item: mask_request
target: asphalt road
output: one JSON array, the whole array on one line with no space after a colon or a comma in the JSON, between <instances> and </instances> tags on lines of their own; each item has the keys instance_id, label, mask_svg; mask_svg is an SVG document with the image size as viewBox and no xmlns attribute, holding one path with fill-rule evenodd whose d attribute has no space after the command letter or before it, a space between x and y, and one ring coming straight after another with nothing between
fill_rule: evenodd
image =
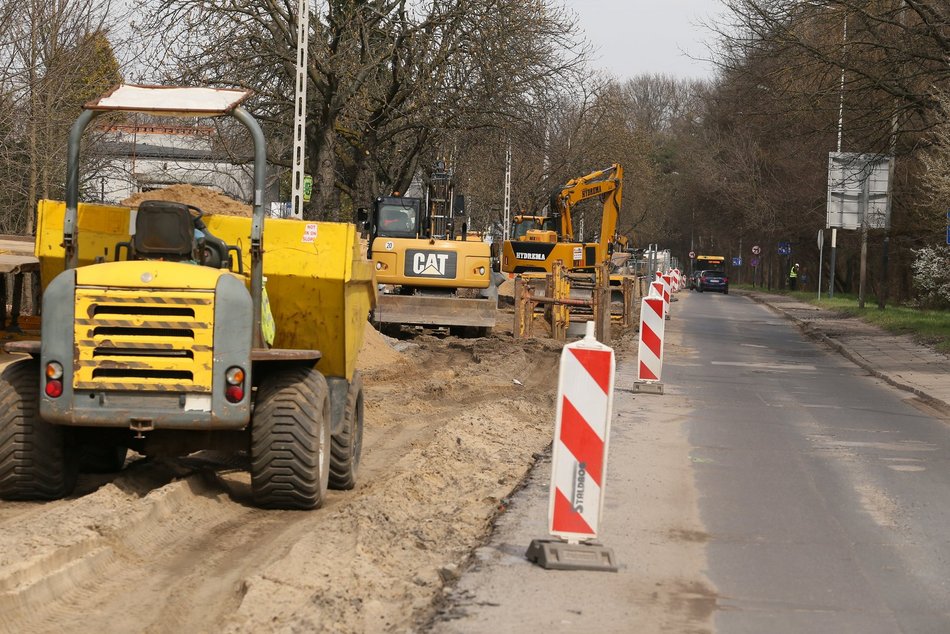
<instances>
[{"instance_id":1,"label":"asphalt road","mask_svg":"<svg viewBox=\"0 0 950 634\"><path fill-rule=\"evenodd\" d=\"M496 525L494 533L447 596L438 617L421 630L442 634L497 632L632 632L807 633L950 632L950 425L910 393L893 388L799 331L791 321L741 295L681 292L667 325L663 395L637 394L634 389L635 350L620 342L602 540L617 553L619 573L548 571L526 562L523 553L531 539L545 536L550 461L542 461Z\"/></svg>"},{"instance_id":2,"label":"asphalt road","mask_svg":"<svg viewBox=\"0 0 950 634\"><path fill-rule=\"evenodd\" d=\"M735 295L682 293L673 308L688 355L670 354L664 367L664 382L678 386L693 405L687 427L701 516L707 535L708 576L718 594L714 620L716 632L949 632L950 623L950 426L906 394L894 389L802 335L792 324L760 305Z\"/></svg>"}]
</instances>

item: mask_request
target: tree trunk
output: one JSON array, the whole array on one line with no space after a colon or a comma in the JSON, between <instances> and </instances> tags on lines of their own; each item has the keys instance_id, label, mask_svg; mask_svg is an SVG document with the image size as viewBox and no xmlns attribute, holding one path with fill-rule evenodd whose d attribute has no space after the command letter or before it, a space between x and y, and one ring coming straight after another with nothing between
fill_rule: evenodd
<instances>
[{"instance_id":1,"label":"tree trunk","mask_svg":"<svg viewBox=\"0 0 950 634\"><path fill-rule=\"evenodd\" d=\"M314 177L315 190L312 197L308 215L308 219L335 220L338 209L333 204L336 177L335 168L335 147L336 137L332 125L322 125L320 130L315 159L311 164L316 165Z\"/></svg>"}]
</instances>

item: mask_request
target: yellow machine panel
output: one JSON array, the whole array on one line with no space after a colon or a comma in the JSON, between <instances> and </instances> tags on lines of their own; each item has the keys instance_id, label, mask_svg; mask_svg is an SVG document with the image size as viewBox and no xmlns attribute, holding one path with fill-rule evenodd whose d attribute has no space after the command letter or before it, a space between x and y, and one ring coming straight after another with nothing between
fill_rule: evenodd
<instances>
[{"instance_id":1,"label":"yellow machine panel","mask_svg":"<svg viewBox=\"0 0 950 634\"><path fill-rule=\"evenodd\" d=\"M485 289L490 285L490 246L482 241L432 240L421 238L403 238L379 237L374 240L372 250L376 266L376 279L379 284L418 286L430 288L464 288Z\"/></svg>"},{"instance_id":2,"label":"yellow machine panel","mask_svg":"<svg viewBox=\"0 0 950 634\"><path fill-rule=\"evenodd\" d=\"M73 385L75 389L110 390L162 391L183 393L210 392L212 383L214 291L173 291L158 289L151 293L77 286L75 328L77 349L74 362ZM165 264L145 262L141 264Z\"/></svg>"},{"instance_id":3,"label":"yellow machine panel","mask_svg":"<svg viewBox=\"0 0 950 634\"><path fill-rule=\"evenodd\" d=\"M368 312L375 303L375 287L372 265L361 255L355 226L347 223L328 223L281 219L265 219L264 239L266 289L276 326L275 348L319 349L323 355L318 367L325 375L352 378ZM79 204L78 210L80 255L99 254L107 262L114 260L116 244L130 238L130 209L123 207ZM38 208L36 254L40 261L43 287L64 268L62 241L65 206L64 202L42 200ZM246 276L250 268L249 242L251 218L208 215L204 220L212 234L241 249ZM164 276L153 283L155 287L186 289L214 287L213 281L222 272L197 265L188 280L170 280ZM143 282L133 280L138 269L123 262L115 275L126 275L130 284L140 287ZM79 270L94 261L82 258ZM116 277L100 282L118 285Z\"/></svg>"}]
</instances>

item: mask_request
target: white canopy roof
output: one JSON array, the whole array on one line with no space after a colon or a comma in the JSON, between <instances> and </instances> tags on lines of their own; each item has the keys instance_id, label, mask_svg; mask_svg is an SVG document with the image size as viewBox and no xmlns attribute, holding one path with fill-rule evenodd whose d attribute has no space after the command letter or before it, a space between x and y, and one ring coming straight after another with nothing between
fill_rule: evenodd
<instances>
[{"instance_id":1,"label":"white canopy roof","mask_svg":"<svg viewBox=\"0 0 950 634\"><path fill-rule=\"evenodd\" d=\"M148 112L177 116L216 116L228 113L251 95L251 91L247 90L201 87L149 86L123 84L116 87L101 97L85 104L85 109L105 111L125 111Z\"/></svg>"}]
</instances>

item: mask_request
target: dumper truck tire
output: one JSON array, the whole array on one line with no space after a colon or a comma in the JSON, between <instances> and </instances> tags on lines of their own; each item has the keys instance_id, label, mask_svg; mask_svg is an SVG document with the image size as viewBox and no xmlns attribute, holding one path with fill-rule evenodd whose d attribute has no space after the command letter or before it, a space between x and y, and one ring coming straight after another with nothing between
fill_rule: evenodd
<instances>
[{"instance_id":1,"label":"dumper truck tire","mask_svg":"<svg viewBox=\"0 0 950 634\"><path fill-rule=\"evenodd\" d=\"M331 442L330 472L329 481L330 488L341 490L350 490L356 486L362 448L364 411L363 388L361 376L357 370L349 383L342 427L340 433L332 437Z\"/></svg>"},{"instance_id":2,"label":"dumper truck tire","mask_svg":"<svg viewBox=\"0 0 950 634\"><path fill-rule=\"evenodd\" d=\"M263 379L259 388L251 426L251 479L253 499L257 505L268 508L295 509L314 509L320 507L325 500L329 477L330 431L330 402L327 382L321 373L312 368L294 367L277 370Z\"/></svg>"},{"instance_id":3,"label":"dumper truck tire","mask_svg":"<svg viewBox=\"0 0 950 634\"><path fill-rule=\"evenodd\" d=\"M30 359L11 363L0 375L0 498L11 500L52 500L68 495L74 489L78 472L78 456L69 442L67 430L43 421L39 416L39 392L40 374L38 361Z\"/></svg>"}]
</instances>

